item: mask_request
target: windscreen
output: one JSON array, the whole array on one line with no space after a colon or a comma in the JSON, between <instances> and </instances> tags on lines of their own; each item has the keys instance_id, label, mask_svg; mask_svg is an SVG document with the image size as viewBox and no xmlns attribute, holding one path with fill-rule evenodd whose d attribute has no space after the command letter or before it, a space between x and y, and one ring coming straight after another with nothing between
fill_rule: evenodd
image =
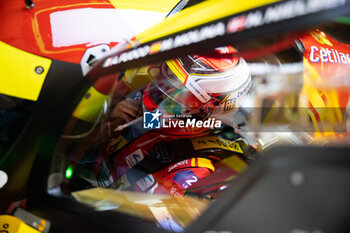
<instances>
[{"instance_id":1,"label":"windscreen","mask_svg":"<svg viewBox=\"0 0 350 233\"><path fill-rule=\"evenodd\" d=\"M2 94L0 94L0 163L6 156L22 132L25 125L29 119L29 117L32 112L35 102Z\"/></svg>"},{"instance_id":2,"label":"windscreen","mask_svg":"<svg viewBox=\"0 0 350 233\"><path fill-rule=\"evenodd\" d=\"M112 210L139 217L169 231L181 232L202 214L242 173L249 172L249 168L265 150L280 144L312 145L327 145L337 143L346 143L349 132L347 127L350 86L349 82L350 52L349 41L338 33L331 32L335 25L331 24L295 34L272 36L237 44L231 44L198 54L192 54L141 67L120 71L114 74L100 77L87 91L76 108L63 132L55 153L48 182L48 191L51 195L71 197L78 202L91 206L97 211Z\"/></svg>"}]
</instances>

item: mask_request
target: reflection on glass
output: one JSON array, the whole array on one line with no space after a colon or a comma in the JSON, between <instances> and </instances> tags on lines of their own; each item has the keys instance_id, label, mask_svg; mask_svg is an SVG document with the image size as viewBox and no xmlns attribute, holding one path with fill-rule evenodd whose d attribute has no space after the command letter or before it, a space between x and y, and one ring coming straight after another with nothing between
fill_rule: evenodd
<instances>
[{"instance_id":1,"label":"reflection on glass","mask_svg":"<svg viewBox=\"0 0 350 233\"><path fill-rule=\"evenodd\" d=\"M0 161L6 157L11 148L18 138L30 117L30 115L34 108L35 102L28 100L14 97L2 94L0 94Z\"/></svg>"},{"instance_id":2,"label":"reflection on glass","mask_svg":"<svg viewBox=\"0 0 350 233\"><path fill-rule=\"evenodd\" d=\"M327 134L344 138L348 131L344 126L350 86L346 76L350 60L346 60L350 52L349 45L340 42L320 30L314 30L302 35L297 39L286 36L250 41L239 45L222 47L199 55L190 55L101 77L90 88L79 103L65 129L52 164L52 174L48 181L50 193L57 196L71 195L78 201L94 207L97 211L115 210L155 222L157 226L175 232L182 231L198 217L231 183L240 174L268 148L281 143L304 144L319 143L318 138L324 138L323 143L333 143ZM285 39L292 40L291 46L274 49ZM325 62L338 56L336 50L340 56L336 63Z\"/></svg>"},{"instance_id":3,"label":"reflection on glass","mask_svg":"<svg viewBox=\"0 0 350 233\"><path fill-rule=\"evenodd\" d=\"M209 204L209 201L193 197L179 198L175 198L169 195L155 194L151 195L142 193L115 190L111 189L94 188L80 191L73 192L72 194L78 201L94 207L99 211L108 210L115 210L124 213L143 218L144 219L155 222L164 229L171 230L176 232L183 231L186 226L190 224L192 220L198 217L206 208Z\"/></svg>"}]
</instances>

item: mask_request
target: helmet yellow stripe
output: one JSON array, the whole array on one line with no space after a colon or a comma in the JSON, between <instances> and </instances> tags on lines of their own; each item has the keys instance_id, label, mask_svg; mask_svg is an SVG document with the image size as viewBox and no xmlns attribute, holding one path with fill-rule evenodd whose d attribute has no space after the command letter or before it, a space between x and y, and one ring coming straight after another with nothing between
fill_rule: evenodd
<instances>
[{"instance_id":1,"label":"helmet yellow stripe","mask_svg":"<svg viewBox=\"0 0 350 233\"><path fill-rule=\"evenodd\" d=\"M166 61L166 63L169 67L171 70L181 82L185 84L187 79L189 75L188 74L180 64L175 60L168 60L170 61Z\"/></svg>"}]
</instances>

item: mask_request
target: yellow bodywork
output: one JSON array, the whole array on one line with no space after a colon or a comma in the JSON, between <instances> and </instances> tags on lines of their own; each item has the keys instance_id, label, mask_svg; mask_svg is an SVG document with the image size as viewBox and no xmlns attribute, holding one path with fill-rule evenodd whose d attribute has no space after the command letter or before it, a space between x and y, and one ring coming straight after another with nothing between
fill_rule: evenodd
<instances>
[{"instance_id":1,"label":"yellow bodywork","mask_svg":"<svg viewBox=\"0 0 350 233\"><path fill-rule=\"evenodd\" d=\"M5 232L12 233L39 233L41 232L29 226L24 222L21 220L15 217L8 215L0 215L0 232L2 232L7 233ZM45 226L45 221L43 220L44 222L42 223L44 227ZM45 228L43 227L42 227L43 230Z\"/></svg>"},{"instance_id":2,"label":"yellow bodywork","mask_svg":"<svg viewBox=\"0 0 350 233\"><path fill-rule=\"evenodd\" d=\"M20 98L36 101L38 98L52 61L50 59L35 55L16 48L0 41L0 94L3 94ZM110 0L110 1L116 9L131 9L164 13L168 12L181 0L169 0L165 1L161 0ZM38 73L34 71L38 67L43 67L43 71ZM100 94L96 98L101 99ZM87 118L85 112L83 118Z\"/></svg>"},{"instance_id":3,"label":"yellow bodywork","mask_svg":"<svg viewBox=\"0 0 350 233\"><path fill-rule=\"evenodd\" d=\"M161 23L156 25L141 33L136 36L140 43L145 43L175 33L197 26L210 22L221 19L228 16L240 13L244 11L249 10L279 1L273 0L252 0L248 1L230 0L208 0L189 8L182 11L172 16L167 18Z\"/></svg>"},{"instance_id":4,"label":"yellow bodywork","mask_svg":"<svg viewBox=\"0 0 350 233\"><path fill-rule=\"evenodd\" d=\"M73 113L73 116L81 120L88 122L94 122L98 119L103 115L103 107L108 105L108 100L109 96L98 92L92 85L86 93ZM88 98L85 97L88 96Z\"/></svg>"},{"instance_id":5,"label":"yellow bodywork","mask_svg":"<svg viewBox=\"0 0 350 233\"><path fill-rule=\"evenodd\" d=\"M131 0L133 1L127 0L110 0L114 7L118 9L131 9L148 11L152 11L166 13L170 11L180 0Z\"/></svg>"},{"instance_id":6,"label":"yellow bodywork","mask_svg":"<svg viewBox=\"0 0 350 233\"><path fill-rule=\"evenodd\" d=\"M16 48L9 45L0 41L0 93L3 94L20 98L36 101L39 95L43 84L52 61L49 59L32 54ZM43 71L38 73L34 70L36 70ZM42 66L43 70L40 68Z\"/></svg>"}]
</instances>

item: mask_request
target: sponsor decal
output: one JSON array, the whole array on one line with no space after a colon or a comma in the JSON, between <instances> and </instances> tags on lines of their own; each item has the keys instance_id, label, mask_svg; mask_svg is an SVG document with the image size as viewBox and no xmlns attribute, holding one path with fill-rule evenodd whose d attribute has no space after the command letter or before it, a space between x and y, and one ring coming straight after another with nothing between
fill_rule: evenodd
<instances>
[{"instance_id":1,"label":"sponsor decal","mask_svg":"<svg viewBox=\"0 0 350 233\"><path fill-rule=\"evenodd\" d=\"M104 68L121 63L122 63L140 58L144 57L149 54L150 50L150 46L148 45L146 45L139 48L134 49L124 52L119 55L107 58L104 62L102 66Z\"/></svg>"},{"instance_id":2,"label":"sponsor decal","mask_svg":"<svg viewBox=\"0 0 350 233\"><path fill-rule=\"evenodd\" d=\"M142 151L139 149L135 151L129 155L125 157L125 160L127 164L130 168L133 167L144 158Z\"/></svg>"},{"instance_id":3,"label":"sponsor decal","mask_svg":"<svg viewBox=\"0 0 350 233\"><path fill-rule=\"evenodd\" d=\"M241 90L238 91L236 98L239 99L241 97L246 95L250 89L251 85L251 81L249 77L248 82L248 84L244 86Z\"/></svg>"},{"instance_id":4,"label":"sponsor decal","mask_svg":"<svg viewBox=\"0 0 350 233\"><path fill-rule=\"evenodd\" d=\"M234 109L238 101L238 105L240 104L239 102L242 97L246 96L250 89L251 85L251 80L249 77L247 84L244 84L242 88L235 93L228 96L226 100L223 101L223 112L230 111L233 109Z\"/></svg>"},{"instance_id":5,"label":"sponsor decal","mask_svg":"<svg viewBox=\"0 0 350 233\"><path fill-rule=\"evenodd\" d=\"M340 7L346 4L347 0L327 0L323 1L313 0L293 0L289 1L283 1L255 10L251 10L245 14L237 15L231 18L200 27L177 35L153 42L152 44L147 44L137 48L122 52L119 54L109 57L103 62L102 67L105 68L122 63L145 57L145 56L171 50L176 48L211 39L228 34L236 33L237 32L278 22L309 14Z\"/></svg>"},{"instance_id":6,"label":"sponsor decal","mask_svg":"<svg viewBox=\"0 0 350 233\"><path fill-rule=\"evenodd\" d=\"M185 85L194 95L195 96L203 103L205 103L209 101L210 100L210 96L205 92L191 76L189 76L186 81L185 84Z\"/></svg>"},{"instance_id":7,"label":"sponsor decal","mask_svg":"<svg viewBox=\"0 0 350 233\"><path fill-rule=\"evenodd\" d=\"M173 178L174 181L178 184L185 189L188 189L192 184L197 182L199 180L197 176L190 170L185 170L187 171L181 171L176 174Z\"/></svg>"},{"instance_id":8,"label":"sponsor decal","mask_svg":"<svg viewBox=\"0 0 350 233\"><path fill-rule=\"evenodd\" d=\"M186 160L184 160L177 163L173 165L171 165L168 169L168 173L169 173L176 168L178 168L180 166L187 165L191 165L189 164L191 160L189 159Z\"/></svg>"},{"instance_id":9,"label":"sponsor decal","mask_svg":"<svg viewBox=\"0 0 350 233\"><path fill-rule=\"evenodd\" d=\"M225 101L224 104L224 111L229 111L235 108L236 102L236 98L232 99L230 99Z\"/></svg>"},{"instance_id":10,"label":"sponsor decal","mask_svg":"<svg viewBox=\"0 0 350 233\"><path fill-rule=\"evenodd\" d=\"M314 31L309 34L319 43L323 45L333 46L333 44L326 38L326 34L320 31Z\"/></svg>"},{"instance_id":11,"label":"sponsor decal","mask_svg":"<svg viewBox=\"0 0 350 233\"><path fill-rule=\"evenodd\" d=\"M222 138L212 136L209 136L205 137L195 138L191 139L194 149L197 150L212 148L221 148L226 150L230 150L234 152L236 152L243 153L243 152L239 144L239 143L230 141Z\"/></svg>"},{"instance_id":12,"label":"sponsor decal","mask_svg":"<svg viewBox=\"0 0 350 233\"><path fill-rule=\"evenodd\" d=\"M250 12L246 14L234 17L230 19L227 25L227 33L233 33L244 30L252 28L257 27L276 22L293 18L311 13L329 9L341 6L345 4L347 0L327 0L323 1L313 0L306 1L300 0L293 1L287 1L277 4L268 7L263 10L258 10Z\"/></svg>"},{"instance_id":13,"label":"sponsor decal","mask_svg":"<svg viewBox=\"0 0 350 233\"><path fill-rule=\"evenodd\" d=\"M176 187L175 187L171 188L171 189L169 193L176 198L181 198L183 195L183 193L179 191Z\"/></svg>"},{"instance_id":14,"label":"sponsor decal","mask_svg":"<svg viewBox=\"0 0 350 233\"><path fill-rule=\"evenodd\" d=\"M172 38L170 38L160 41L154 42L151 46L147 45L127 51L115 56L107 58L103 64L102 67L106 68L115 65L140 58L144 57L149 54L152 54L173 49L179 47L187 45L205 40L217 37L225 34L225 25L222 21L217 23L202 27L202 28L198 29L189 31Z\"/></svg>"},{"instance_id":15,"label":"sponsor decal","mask_svg":"<svg viewBox=\"0 0 350 233\"><path fill-rule=\"evenodd\" d=\"M143 178L142 178L136 182L136 185L143 191L144 191L149 188L154 184L155 184L155 180L153 176L151 175L153 174L149 174L149 175Z\"/></svg>"},{"instance_id":16,"label":"sponsor decal","mask_svg":"<svg viewBox=\"0 0 350 233\"><path fill-rule=\"evenodd\" d=\"M173 49L179 47L202 41L205 40L217 37L225 34L225 25L222 21L217 23L213 24L199 28L201 29L192 30L176 36L176 37L166 39L160 42L161 43L161 46L159 51L165 51ZM159 42L155 42L155 43L159 43Z\"/></svg>"},{"instance_id":17,"label":"sponsor decal","mask_svg":"<svg viewBox=\"0 0 350 233\"><path fill-rule=\"evenodd\" d=\"M311 46L310 59L311 62L316 63L323 62L321 63L326 63L330 62L331 63L346 64L350 64L350 56L348 53L344 53L340 52L336 49L320 48L316 46Z\"/></svg>"}]
</instances>

